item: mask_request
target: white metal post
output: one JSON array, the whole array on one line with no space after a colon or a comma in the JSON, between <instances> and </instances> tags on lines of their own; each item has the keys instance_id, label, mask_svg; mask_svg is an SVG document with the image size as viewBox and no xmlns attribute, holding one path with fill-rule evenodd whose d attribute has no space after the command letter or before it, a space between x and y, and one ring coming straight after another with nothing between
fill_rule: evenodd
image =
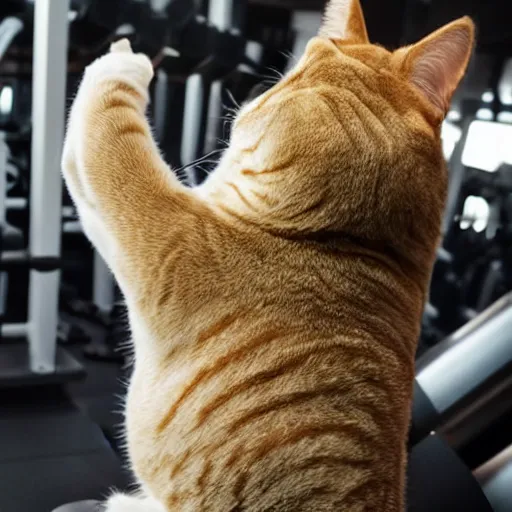
<instances>
[{"instance_id":1,"label":"white metal post","mask_svg":"<svg viewBox=\"0 0 512 512\"><path fill-rule=\"evenodd\" d=\"M292 15L292 27L296 34L293 50L293 56L299 59L303 54L309 41L315 36L317 35L322 23L322 12L296 11ZM286 72L290 71L295 66L297 61L292 57L287 64Z\"/></svg>"},{"instance_id":2,"label":"white metal post","mask_svg":"<svg viewBox=\"0 0 512 512\"><path fill-rule=\"evenodd\" d=\"M198 158L198 153L201 117L203 110L203 95L204 81L202 76L198 74L194 74L187 79L185 92L184 113L181 147L181 153L182 165L189 164ZM187 169L187 176L189 185L193 186L197 185L196 173L194 169Z\"/></svg>"},{"instance_id":3,"label":"white metal post","mask_svg":"<svg viewBox=\"0 0 512 512\"><path fill-rule=\"evenodd\" d=\"M61 229L61 197L62 187L60 165L65 119L67 65L69 0L35 0L32 101L32 154L30 209L30 254L34 257L60 257ZM36 373L52 373L55 369L60 271L44 273L30 271L28 327L31 370Z\"/></svg>"},{"instance_id":4,"label":"white metal post","mask_svg":"<svg viewBox=\"0 0 512 512\"><path fill-rule=\"evenodd\" d=\"M181 151L182 164L186 165L198 158L198 150L205 150L198 147L203 109L206 108L212 109L214 101L221 101L218 84L214 90L214 98L209 101L209 105L204 105L202 100L204 88L207 85L204 79L200 74L189 76L186 86L184 116ZM209 4L208 21L220 31L224 32L230 30L232 26L233 10L233 0L210 0ZM187 173L191 185L197 185L195 169L189 169ZM216 111L220 110L214 107Z\"/></svg>"},{"instance_id":5,"label":"white metal post","mask_svg":"<svg viewBox=\"0 0 512 512\"><path fill-rule=\"evenodd\" d=\"M218 141L218 127L222 120L222 96L223 80L216 80L211 84L209 101L208 105L204 148L203 149L204 155L213 152L216 148Z\"/></svg>"},{"instance_id":6,"label":"white metal post","mask_svg":"<svg viewBox=\"0 0 512 512\"><path fill-rule=\"evenodd\" d=\"M6 185L7 175L7 167L8 151L5 139L5 133L0 131L0 236L4 236L6 216L6 197L7 189ZM0 272L0 315L5 314L6 304L6 297L8 289L8 272ZM0 240L0 258L3 248L3 244Z\"/></svg>"},{"instance_id":7,"label":"white metal post","mask_svg":"<svg viewBox=\"0 0 512 512\"><path fill-rule=\"evenodd\" d=\"M110 313L114 305L115 285L115 281L113 275L105 262L99 253L95 250L94 255L93 280L93 301L100 311L106 313Z\"/></svg>"},{"instance_id":8,"label":"white metal post","mask_svg":"<svg viewBox=\"0 0 512 512\"><path fill-rule=\"evenodd\" d=\"M5 133L0 131L0 226L4 227L5 222L6 218L6 196L7 190L6 183L8 151L5 140Z\"/></svg>"},{"instance_id":9,"label":"white metal post","mask_svg":"<svg viewBox=\"0 0 512 512\"><path fill-rule=\"evenodd\" d=\"M223 32L228 31L232 28L233 20L233 0L210 0L209 5L208 18L209 22L215 26L219 30Z\"/></svg>"}]
</instances>

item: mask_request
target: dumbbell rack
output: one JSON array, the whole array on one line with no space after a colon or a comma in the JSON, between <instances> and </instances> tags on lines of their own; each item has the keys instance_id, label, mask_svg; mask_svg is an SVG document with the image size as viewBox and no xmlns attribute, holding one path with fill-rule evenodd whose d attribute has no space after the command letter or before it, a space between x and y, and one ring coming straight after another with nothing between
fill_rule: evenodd
<instances>
[{"instance_id":1,"label":"dumbbell rack","mask_svg":"<svg viewBox=\"0 0 512 512\"><path fill-rule=\"evenodd\" d=\"M30 269L28 318L25 323L0 325L1 332L0 355L0 388L61 382L82 376L84 372L82 366L57 344L58 307L61 257L61 207L62 186L60 163L64 132L67 65L68 22L69 0L35 0L34 33L32 124L30 215L29 251L14 251L1 253L1 267L3 271L17 266ZM25 338L29 344L10 343L5 340ZM5 212L5 194L0 194L0 209Z\"/></svg>"}]
</instances>

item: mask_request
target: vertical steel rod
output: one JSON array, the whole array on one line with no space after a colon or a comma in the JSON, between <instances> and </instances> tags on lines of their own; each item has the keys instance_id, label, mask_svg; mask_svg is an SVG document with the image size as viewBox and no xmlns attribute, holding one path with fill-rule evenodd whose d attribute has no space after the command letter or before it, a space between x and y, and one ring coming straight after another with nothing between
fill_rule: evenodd
<instances>
[{"instance_id":1,"label":"vertical steel rod","mask_svg":"<svg viewBox=\"0 0 512 512\"><path fill-rule=\"evenodd\" d=\"M32 100L32 155L30 209L30 254L35 257L60 257L61 233L61 200L62 186L60 164L65 122L69 0L35 0ZM55 369L60 271L44 273L31 271L29 289L29 342L31 370L36 373L52 373Z\"/></svg>"}]
</instances>

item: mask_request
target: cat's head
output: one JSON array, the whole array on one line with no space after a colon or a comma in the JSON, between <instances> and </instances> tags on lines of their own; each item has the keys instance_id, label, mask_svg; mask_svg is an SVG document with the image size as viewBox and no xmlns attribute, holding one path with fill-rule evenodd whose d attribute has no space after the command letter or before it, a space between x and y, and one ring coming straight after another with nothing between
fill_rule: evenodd
<instances>
[{"instance_id":1,"label":"cat's head","mask_svg":"<svg viewBox=\"0 0 512 512\"><path fill-rule=\"evenodd\" d=\"M454 92L465 72L473 46L474 26L470 18L463 18L448 25L416 44L391 52L379 46L370 44L359 0L331 0L318 36L311 40L304 54L293 69L275 86L243 107L235 119L231 142L218 169L204 185L208 195L226 211L279 234L296 237L325 236L343 236L404 247L412 242L433 245L438 239L447 183L447 175L441 149L440 128Z\"/></svg>"}]
</instances>

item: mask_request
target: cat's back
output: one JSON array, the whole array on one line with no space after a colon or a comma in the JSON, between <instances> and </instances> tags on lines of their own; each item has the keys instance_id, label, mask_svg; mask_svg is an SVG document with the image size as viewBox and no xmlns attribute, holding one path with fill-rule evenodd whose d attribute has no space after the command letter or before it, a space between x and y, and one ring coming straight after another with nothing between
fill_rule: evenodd
<instances>
[{"instance_id":1,"label":"cat's back","mask_svg":"<svg viewBox=\"0 0 512 512\"><path fill-rule=\"evenodd\" d=\"M372 320L371 308L390 298L373 292L387 283L388 295L397 292L396 285L374 260L365 261L321 244L286 240L252 230L231 230L230 235L219 231L206 235L204 280L190 283L188 292L206 296L205 281L212 285L215 291L209 290L210 301L181 322L182 332L171 331L168 357L158 361L139 358L131 386L127 415L129 442L136 470L172 510L336 510L335 503L352 495L355 502L381 499L371 475L378 463L387 469L386 446L379 446L379 430L390 421L388 408L390 391L382 364L383 357L391 372L403 365L410 355L390 346L376 346L371 333L357 328L365 320L392 339L397 335L391 323ZM151 409L141 414L144 396L152 396Z\"/></svg>"}]
</instances>

